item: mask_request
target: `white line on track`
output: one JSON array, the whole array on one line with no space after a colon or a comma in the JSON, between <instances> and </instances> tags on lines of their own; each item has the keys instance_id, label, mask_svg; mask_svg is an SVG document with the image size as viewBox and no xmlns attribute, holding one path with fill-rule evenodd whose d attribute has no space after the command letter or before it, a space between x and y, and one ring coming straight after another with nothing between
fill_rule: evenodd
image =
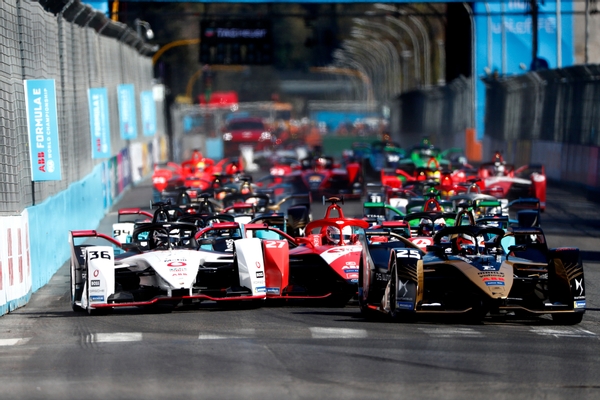
<instances>
[{"instance_id":1,"label":"white line on track","mask_svg":"<svg viewBox=\"0 0 600 400\"><path fill-rule=\"evenodd\" d=\"M343 339L362 338L366 338L368 335L366 330L362 329L335 328L334 328L312 327L310 329L313 339L323 339L336 338Z\"/></svg>"},{"instance_id":2,"label":"white line on track","mask_svg":"<svg viewBox=\"0 0 600 400\"><path fill-rule=\"evenodd\" d=\"M26 343L32 338L13 338L11 339L0 339L0 346L6 346L21 345Z\"/></svg>"},{"instance_id":3,"label":"white line on track","mask_svg":"<svg viewBox=\"0 0 600 400\"><path fill-rule=\"evenodd\" d=\"M238 339L253 335L256 333L256 329L252 328L248 328L246 329L242 329L232 330L230 334L218 334L204 333L200 333L198 339L201 340L210 340L233 339Z\"/></svg>"},{"instance_id":4,"label":"white line on track","mask_svg":"<svg viewBox=\"0 0 600 400\"><path fill-rule=\"evenodd\" d=\"M420 328L418 329L432 337L480 337L484 334L471 328Z\"/></svg>"},{"instance_id":5,"label":"white line on track","mask_svg":"<svg viewBox=\"0 0 600 400\"><path fill-rule=\"evenodd\" d=\"M119 333L96 333L88 336L88 341L92 343L99 343L122 342L133 342L142 340L142 332L123 332Z\"/></svg>"},{"instance_id":6,"label":"white line on track","mask_svg":"<svg viewBox=\"0 0 600 400\"><path fill-rule=\"evenodd\" d=\"M597 337L596 333L580 328L567 328L569 327L560 328L552 327L554 328L542 327L532 327L531 330L532 332L542 336L553 336L557 338L562 337L575 337L579 338L586 337L590 338Z\"/></svg>"}]
</instances>

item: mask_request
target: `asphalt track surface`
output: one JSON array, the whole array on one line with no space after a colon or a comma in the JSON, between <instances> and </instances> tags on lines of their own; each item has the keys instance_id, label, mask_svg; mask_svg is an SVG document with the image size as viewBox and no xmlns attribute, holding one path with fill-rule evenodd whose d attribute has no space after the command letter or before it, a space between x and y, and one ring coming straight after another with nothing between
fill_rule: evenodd
<instances>
[{"instance_id":1,"label":"asphalt track surface","mask_svg":"<svg viewBox=\"0 0 600 400\"><path fill-rule=\"evenodd\" d=\"M168 314L155 314L136 309L120 309L110 315L94 317L70 311L68 268L62 267L47 286L35 293L27 306L0 318L0 399L385 399L600 399L600 272L600 217L597 204L588 202L585 197L557 188L550 188L548 207L541 220L551 246L576 246L584 251L588 310L581 325L557 327L547 318L518 321L488 321L475 325L460 324L450 319L431 319L410 323L393 323L386 319L368 321L362 318L355 304L342 308L325 308L302 305L225 311L209 304L198 309L181 309ZM150 185L145 183L127 192L118 207L146 206L150 197ZM98 229L109 234L117 213L112 211ZM358 216L362 210L359 202L344 204L345 214ZM314 204L313 216L323 216L323 205Z\"/></svg>"}]
</instances>

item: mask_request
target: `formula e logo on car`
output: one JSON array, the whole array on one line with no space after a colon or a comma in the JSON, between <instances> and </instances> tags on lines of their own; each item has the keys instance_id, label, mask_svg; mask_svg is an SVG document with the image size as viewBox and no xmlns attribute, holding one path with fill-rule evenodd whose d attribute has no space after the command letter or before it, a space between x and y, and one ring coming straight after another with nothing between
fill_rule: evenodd
<instances>
[{"instance_id":1,"label":"formula e logo on car","mask_svg":"<svg viewBox=\"0 0 600 400\"><path fill-rule=\"evenodd\" d=\"M583 293L583 279L579 280L575 279L575 282L576 290L579 290L579 295L582 295Z\"/></svg>"},{"instance_id":2,"label":"formula e logo on car","mask_svg":"<svg viewBox=\"0 0 600 400\"><path fill-rule=\"evenodd\" d=\"M263 278L264 276L264 275L263 271L257 271L256 273L256 277L259 278Z\"/></svg>"},{"instance_id":3,"label":"formula e logo on car","mask_svg":"<svg viewBox=\"0 0 600 400\"><path fill-rule=\"evenodd\" d=\"M93 287L99 287L100 285L100 280L91 280L90 282L90 286Z\"/></svg>"}]
</instances>

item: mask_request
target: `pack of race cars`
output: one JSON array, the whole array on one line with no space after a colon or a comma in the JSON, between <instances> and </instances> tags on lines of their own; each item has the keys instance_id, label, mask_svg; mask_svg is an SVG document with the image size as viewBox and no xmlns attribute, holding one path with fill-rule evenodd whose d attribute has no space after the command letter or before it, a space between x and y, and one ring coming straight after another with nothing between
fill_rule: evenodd
<instances>
[{"instance_id":1,"label":"pack of race cars","mask_svg":"<svg viewBox=\"0 0 600 400\"><path fill-rule=\"evenodd\" d=\"M71 232L71 302L73 310L96 314L122 307L141 307L169 311L181 305L194 306L209 301L219 304L266 305L308 300L330 306L343 306L355 300L366 318L383 313L401 321L427 314L454 315L478 321L488 317L518 318L549 314L557 324L578 324L582 319L586 305L583 267L578 248L549 249L539 221L544 202L538 197L510 201L494 196L478 179L443 183L448 171L402 171L403 185L389 184L384 175L380 185L365 185L360 163L354 160L343 166L322 155L299 161L286 175L270 175L255 182L243 174L243 165L233 158L215 164L196 153L185 167L170 165L171 176L160 168L154 177L155 193L152 212L138 209L122 209L110 235L88 230ZM347 217L343 211L344 198L364 198L363 216ZM330 204L323 218L313 218L311 201L318 196Z\"/></svg>"}]
</instances>

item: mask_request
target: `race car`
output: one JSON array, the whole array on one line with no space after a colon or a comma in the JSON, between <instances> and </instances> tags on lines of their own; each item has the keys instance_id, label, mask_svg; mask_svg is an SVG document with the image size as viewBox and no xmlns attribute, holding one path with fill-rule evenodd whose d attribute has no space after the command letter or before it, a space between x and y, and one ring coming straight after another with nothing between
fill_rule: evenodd
<instances>
[{"instance_id":1,"label":"race car","mask_svg":"<svg viewBox=\"0 0 600 400\"><path fill-rule=\"evenodd\" d=\"M323 240L336 240L338 243L315 245L319 233L306 237L294 238L278 228L284 218L272 216L276 221L272 225L265 223L269 218L246 224L241 224L236 222L215 224L198 232L195 237L199 242L213 237L219 250L230 249L239 237L260 240L265 253L265 266L266 298L270 300L318 300L328 305L343 306L356 294L357 265L365 254L361 252L362 244L358 244L358 235L347 237L334 233L327 239L323 233ZM363 221L343 218L330 218L330 223L334 224L338 231L347 232L351 225L355 227L357 232L365 226ZM320 229L321 223L308 228ZM229 231L224 240L221 233ZM237 232L234 236L231 232Z\"/></svg>"},{"instance_id":2,"label":"race car","mask_svg":"<svg viewBox=\"0 0 600 400\"><path fill-rule=\"evenodd\" d=\"M260 239L243 239L228 242L226 238L220 238L218 250L214 239L207 238L198 242L195 238L196 228L193 224L177 222L145 223L136 227L128 244L122 244L117 240L92 230L72 231L70 236L71 250L70 270L71 274L71 304L74 311L84 310L91 314L107 311L119 307L152 307L169 312L181 303L192 303L206 300L219 301L247 301L262 300L266 299L265 274L265 259L268 249L263 250ZM77 240L90 238L101 239L101 244L76 244Z\"/></svg>"},{"instance_id":3,"label":"race car","mask_svg":"<svg viewBox=\"0 0 600 400\"><path fill-rule=\"evenodd\" d=\"M326 296L330 304L336 306L344 306L350 299L356 295L358 278L358 265L370 256L363 249L364 244L361 240L364 230L370 226L366 221L345 217L341 208L337 203L342 200L336 197L328 199L330 203L324 218L310 222L306 228L306 237L299 237L295 239L298 246L289 249L289 263L290 285L286 288L285 293L290 296Z\"/></svg>"},{"instance_id":4,"label":"race car","mask_svg":"<svg viewBox=\"0 0 600 400\"><path fill-rule=\"evenodd\" d=\"M546 202L546 190L547 182L544 165L538 164L525 165L515 169L513 165L506 163L501 153L496 151L491 162L480 164L478 171L478 175L484 184L484 192L492 195L500 199L505 199L509 201L521 198L539 198L541 211L545 210Z\"/></svg>"},{"instance_id":5,"label":"race car","mask_svg":"<svg viewBox=\"0 0 600 400\"><path fill-rule=\"evenodd\" d=\"M394 249L390 251L387 265L380 264L362 267L359 302L361 308L367 315L374 310L386 313L395 318L413 318L421 314L452 314L465 316L472 321L480 321L488 315L498 318L527 317L549 314L556 324L577 324L583 319L586 303L583 267L578 249L570 248L548 249L542 229L538 228L510 228L508 232L498 227L470 225L445 227L433 236L434 245L427 247L427 254L411 249Z\"/></svg>"},{"instance_id":6,"label":"race car","mask_svg":"<svg viewBox=\"0 0 600 400\"><path fill-rule=\"evenodd\" d=\"M334 196L342 196L346 198L360 198L363 194L363 189L364 181L360 163L356 162L347 164L344 169L330 157L319 156L306 158L301 160L301 169L295 171L288 175L287 181L291 182L296 186L302 186L305 192L310 192L313 197L319 198L323 196L327 197Z\"/></svg>"},{"instance_id":7,"label":"race car","mask_svg":"<svg viewBox=\"0 0 600 400\"><path fill-rule=\"evenodd\" d=\"M363 219L375 223L380 223L383 221L391 221L400 220L406 215L396 208L382 202L363 202Z\"/></svg>"},{"instance_id":8,"label":"race car","mask_svg":"<svg viewBox=\"0 0 600 400\"><path fill-rule=\"evenodd\" d=\"M358 161L362 163L365 175L370 178L378 178L382 169L389 168L396 168L400 160L406 156L405 152L398 143L387 141L376 140L370 144L359 142L353 143L351 151L345 153L345 158L346 162Z\"/></svg>"},{"instance_id":9,"label":"race car","mask_svg":"<svg viewBox=\"0 0 600 400\"><path fill-rule=\"evenodd\" d=\"M240 157L236 157L224 158L218 162L204 157L198 150L194 150L190 158L179 164L172 162L155 165L152 177L153 187L153 195L154 201L159 201L162 192L166 190L171 190L175 188L184 187L199 192L206 192L214 189L219 180L215 181L215 175L221 175L232 176L243 172L243 164Z\"/></svg>"}]
</instances>

